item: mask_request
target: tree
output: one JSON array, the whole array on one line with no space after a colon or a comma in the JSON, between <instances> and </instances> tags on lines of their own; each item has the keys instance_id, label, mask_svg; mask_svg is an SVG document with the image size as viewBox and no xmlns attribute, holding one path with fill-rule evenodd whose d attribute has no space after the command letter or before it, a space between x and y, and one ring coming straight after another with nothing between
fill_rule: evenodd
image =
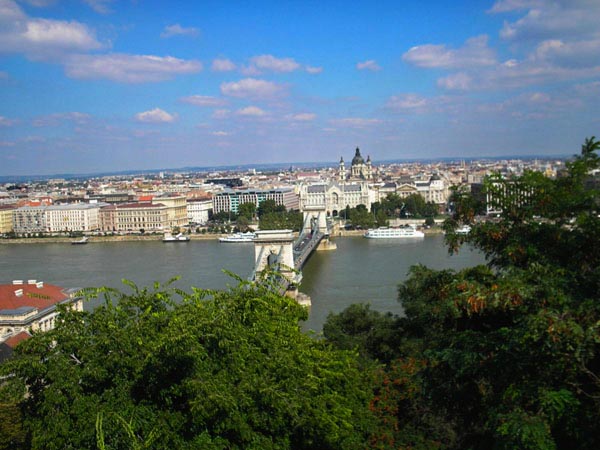
<instances>
[{"instance_id":1,"label":"tree","mask_svg":"<svg viewBox=\"0 0 600 450\"><path fill-rule=\"evenodd\" d=\"M460 271L435 271L422 266L413 267L409 277L399 288L399 297L406 315L399 323L397 359L390 362L379 373L370 407L379 419L371 444L378 448L569 448L593 449L600 446L600 346L599 330L600 316L600 245L599 190L586 184L591 172L600 166L593 140L583 146L581 155L568 164L566 173L556 179L549 179L538 173L529 172L511 181L517 187L505 190L504 206L498 220L473 224L469 235L456 235L448 225L447 241L451 250L456 251L465 240L487 254L489 264ZM456 199L456 207L452 225L473 220L478 204L467 193L461 193ZM358 340L362 332L349 328L344 332ZM498 178L487 181L487 189L498 188ZM331 342L348 341L338 337Z\"/></svg>"},{"instance_id":2,"label":"tree","mask_svg":"<svg viewBox=\"0 0 600 450\"><path fill-rule=\"evenodd\" d=\"M375 222L372 214L367 210L366 206L361 204L356 206L358 207L350 209L349 219L354 227L365 229L373 227Z\"/></svg>"},{"instance_id":3,"label":"tree","mask_svg":"<svg viewBox=\"0 0 600 450\"><path fill-rule=\"evenodd\" d=\"M178 291L182 298L175 302L175 291L156 284L153 289L132 287L132 294L125 294L106 287L89 295L105 295L105 303L90 313L61 308L56 328L46 333L36 334L16 349L15 358L0 368L3 375L14 374L9 383L21 392L10 400L20 402L30 448L142 448L297 448L344 449L365 448L373 420L368 408L368 374L361 372L354 352L336 350L302 333L297 322L306 318L306 309L267 286L241 282L240 286L229 291L210 291L195 289L189 294Z\"/></svg>"},{"instance_id":4,"label":"tree","mask_svg":"<svg viewBox=\"0 0 600 450\"><path fill-rule=\"evenodd\" d=\"M265 214L286 212L286 209L284 205L278 205L275 200L270 199L264 200L259 204L257 212L259 218L262 218Z\"/></svg>"},{"instance_id":5,"label":"tree","mask_svg":"<svg viewBox=\"0 0 600 450\"><path fill-rule=\"evenodd\" d=\"M251 202L246 202L248 203L242 203L238 208L238 216L240 217L244 217L249 221L253 220L257 209L255 204Z\"/></svg>"}]
</instances>

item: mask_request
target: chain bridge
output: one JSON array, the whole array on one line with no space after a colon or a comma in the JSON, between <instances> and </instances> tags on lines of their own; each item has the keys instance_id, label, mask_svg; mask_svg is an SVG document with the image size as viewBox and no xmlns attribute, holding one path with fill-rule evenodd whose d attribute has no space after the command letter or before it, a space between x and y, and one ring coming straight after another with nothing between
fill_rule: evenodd
<instances>
[{"instance_id":1,"label":"chain bridge","mask_svg":"<svg viewBox=\"0 0 600 450\"><path fill-rule=\"evenodd\" d=\"M302 279L302 268L314 251L320 248L334 249L334 245L328 241L332 223L328 220L324 209L317 207L308 207L303 213L303 228L295 240L292 230L271 230L257 231L254 241L255 249L255 260L253 272L249 278L253 281L260 280L266 273L277 274L281 292L296 298L298 287Z\"/></svg>"}]
</instances>

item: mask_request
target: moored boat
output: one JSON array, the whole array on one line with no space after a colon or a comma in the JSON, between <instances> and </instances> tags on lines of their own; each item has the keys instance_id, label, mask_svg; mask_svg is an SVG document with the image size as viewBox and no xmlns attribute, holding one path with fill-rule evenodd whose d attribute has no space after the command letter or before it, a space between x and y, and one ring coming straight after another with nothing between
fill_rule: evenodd
<instances>
[{"instance_id":1,"label":"moored boat","mask_svg":"<svg viewBox=\"0 0 600 450\"><path fill-rule=\"evenodd\" d=\"M85 236L80 239L75 241L71 241L71 244L74 245L83 245L88 243L88 237Z\"/></svg>"},{"instance_id":2,"label":"moored boat","mask_svg":"<svg viewBox=\"0 0 600 450\"><path fill-rule=\"evenodd\" d=\"M421 231L417 230L415 226L410 226L406 227L397 227L399 228L382 227L375 229L369 229L364 235L365 238L376 239L387 239L410 238L422 238L426 235Z\"/></svg>"},{"instance_id":3,"label":"moored boat","mask_svg":"<svg viewBox=\"0 0 600 450\"><path fill-rule=\"evenodd\" d=\"M162 241L166 243L173 242L189 242L191 237L187 236L186 236L181 233L177 234L179 235L174 236L170 233L165 233L164 237L163 237Z\"/></svg>"},{"instance_id":4,"label":"moored boat","mask_svg":"<svg viewBox=\"0 0 600 450\"><path fill-rule=\"evenodd\" d=\"M463 225L463 226L455 230L455 233L461 235L465 235L470 233L471 229L472 228L468 225Z\"/></svg>"},{"instance_id":5,"label":"moored boat","mask_svg":"<svg viewBox=\"0 0 600 450\"><path fill-rule=\"evenodd\" d=\"M243 233L239 232L240 233L235 233L227 236L219 238L219 242L228 243L248 243L253 242L256 233L250 232Z\"/></svg>"}]
</instances>

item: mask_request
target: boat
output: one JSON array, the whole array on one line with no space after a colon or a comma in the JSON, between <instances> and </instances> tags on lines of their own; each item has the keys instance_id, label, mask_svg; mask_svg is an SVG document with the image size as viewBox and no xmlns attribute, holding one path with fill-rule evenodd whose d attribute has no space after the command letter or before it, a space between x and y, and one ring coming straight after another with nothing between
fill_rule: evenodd
<instances>
[{"instance_id":1,"label":"boat","mask_svg":"<svg viewBox=\"0 0 600 450\"><path fill-rule=\"evenodd\" d=\"M88 243L88 239L90 238L84 236L80 239L75 241L71 241L71 244L74 245L83 245Z\"/></svg>"},{"instance_id":2,"label":"boat","mask_svg":"<svg viewBox=\"0 0 600 450\"><path fill-rule=\"evenodd\" d=\"M455 230L455 233L461 235L466 235L470 233L471 229L472 228L468 225L463 225L463 226Z\"/></svg>"},{"instance_id":3,"label":"boat","mask_svg":"<svg viewBox=\"0 0 600 450\"><path fill-rule=\"evenodd\" d=\"M219 242L228 243L248 243L253 242L255 237L255 233L249 232L244 233L238 232L240 233L236 233L223 237L219 238Z\"/></svg>"},{"instance_id":4,"label":"boat","mask_svg":"<svg viewBox=\"0 0 600 450\"><path fill-rule=\"evenodd\" d=\"M187 236L186 236L181 233L180 233L175 236L174 236L170 233L165 233L164 237L163 237L162 241L166 243L173 242L189 242L191 237Z\"/></svg>"},{"instance_id":5,"label":"boat","mask_svg":"<svg viewBox=\"0 0 600 450\"><path fill-rule=\"evenodd\" d=\"M365 238L376 239L387 239L410 238L422 238L425 236L423 232L417 230L415 226L410 226L406 227L397 227L399 228L382 227L375 229L369 229L364 235Z\"/></svg>"}]
</instances>

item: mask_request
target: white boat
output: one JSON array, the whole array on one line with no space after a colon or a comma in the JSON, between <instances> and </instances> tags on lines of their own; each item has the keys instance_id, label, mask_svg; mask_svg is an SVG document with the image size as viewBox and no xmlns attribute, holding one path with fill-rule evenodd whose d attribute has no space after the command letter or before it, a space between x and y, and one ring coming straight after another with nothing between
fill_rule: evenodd
<instances>
[{"instance_id":1,"label":"white boat","mask_svg":"<svg viewBox=\"0 0 600 450\"><path fill-rule=\"evenodd\" d=\"M219 238L219 242L228 243L246 243L253 242L255 237L255 233L249 232L244 233L238 232L240 233L235 233L227 236Z\"/></svg>"},{"instance_id":2,"label":"white boat","mask_svg":"<svg viewBox=\"0 0 600 450\"><path fill-rule=\"evenodd\" d=\"M71 242L72 245L83 245L88 243L88 237L83 236L81 239L74 241Z\"/></svg>"},{"instance_id":3,"label":"white boat","mask_svg":"<svg viewBox=\"0 0 600 450\"><path fill-rule=\"evenodd\" d=\"M470 233L471 229L472 228L468 225L463 225L463 226L455 230L455 233L461 235L465 235Z\"/></svg>"},{"instance_id":4,"label":"white boat","mask_svg":"<svg viewBox=\"0 0 600 450\"><path fill-rule=\"evenodd\" d=\"M378 239L386 239L409 238L422 238L425 236L423 232L417 230L415 226L410 226L406 227L392 228L386 227L382 227L375 229L369 229L364 235L365 238Z\"/></svg>"},{"instance_id":5,"label":"white boat","mask_svg":"<svg viewBox=\"0 0 600 450\"><path fill-rule=\"evenodd\" d=\"M162 241L166 243L169 242L189 242L191 237L187 236L186 236L181 233L177 234L179 235L174 236L170 233L165 233L164 237L163 237Z\"/></svg>"}]
</instances>

